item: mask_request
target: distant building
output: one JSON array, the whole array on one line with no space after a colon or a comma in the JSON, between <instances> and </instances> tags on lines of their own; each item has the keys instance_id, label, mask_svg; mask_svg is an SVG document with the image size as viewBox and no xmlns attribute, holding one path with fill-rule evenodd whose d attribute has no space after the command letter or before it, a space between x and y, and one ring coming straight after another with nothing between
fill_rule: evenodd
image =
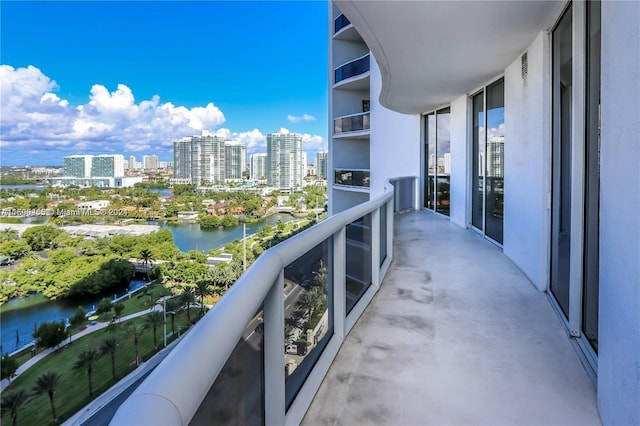
<instances>
[{"instance_id":1,"label":"distant building","mask_svg":"<svg viewBox=\"0 0 640 426\"><path fill-rule=\"evenodd\" d=\"M306 175L309 176L316 176L317 174L317 172L316 165L312 163L308 163L310 164L306 164Z\"/></svg>"},{"instance_id":2,"label":"distant building","mask_svg":"<svg viewBox=\"0 0 640 426\"><path fill-rule=\"evenodd\" d=\"M225 162L226 180L235 180L242 179L243 172L246 168L246 145L236 141L225 141Z\"/></svg>"},{"instance_id":3,"label":"distant building","mask_svg":"<svg viewBox=\"0 0 640 426\"><path fill-rule=\"evenodd\" d=\"M143 169L148 170L155 170L159 168L158 161L158 156L156 155L144 155L142 161L143 165Z\"/></svg>"},{"instance_id":4,"label":"distant building","mask_svg":"<svg viewBox=\"0 0 640 426\"><path fill-rule=\"evenodd\" d=\"M174 179L187 180L193 184L200 185L205 182L215 183L224 181L226 176L225 151L225 143L224 138L207 134L204 132L199 136L193 136L189 138L185 138L174 142Z\"/></svg>"},{"instance_id":5,"label":"distant building","mask_svg":"<svg viewBox=\"0 0 640 426\"><path fill-rule=\"evenodd\" d=\"M316 169L316 174L319 179L327 179L328 175L328 150L318 151L316 155L315 165Z\"/></svg>"},{"instance_id":6,"label":"distant building","mask_svg":"<svg viewBox=\"0 0 640 426\"><path fill-rule=\"evenodd\" d=\"M100 154L102 155L93 156L91 160L91 173L90 177L124 177L124 159L123 155L117 154Z\"/></svg>"},{"instance_id":7,"label":"distant building","mask_svg":"<svg viewBox=\"0 0 640 426\"><path fill-rule=\"evenodd\" d=\"M251 155L250 162L250 179L258 181L266 181L267 177L267 153L256 153Z\"/></svg>"},{"instance_id":8,"label":"distant building","mask_svg":"<svg viewBox=\"0 0 640 426\"><path fill-rule=\"evenodd\" d=\"M131 170L135 170L136 168L136 161L135 156L131 155L128 160L128 166L127 168Z\"/></svg>"},{"instance_id":9,"label":"distant building","mask_svg":"<svg viewBox=\"0 0 640 426\"><path fill-rule=\"evenodd\" d=\"M281 190L296 190L302 186L302 178L304 165L303 161L302 140L302 135L282 130L280 133L272 133L267 135L267 176L268 184Z\"/></svg>"},{"instance_id":10,"label":"distant building","mask_svg":"<svg viewBox=\"0 0 640 426\"><path fill-rule=\"evenodd\" d=\"M73 155L71 156L67 156L63 158L63 176L68 177L88 178L91 177L91 163L92 155Z\"/></svg>"}]
</instances>

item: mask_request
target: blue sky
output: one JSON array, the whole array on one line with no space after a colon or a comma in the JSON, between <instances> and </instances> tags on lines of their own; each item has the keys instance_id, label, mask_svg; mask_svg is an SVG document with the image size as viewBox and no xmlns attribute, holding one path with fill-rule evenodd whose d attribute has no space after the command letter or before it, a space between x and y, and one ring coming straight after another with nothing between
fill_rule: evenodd
<instances>
[{"instance_id":1,"label":"blue sky","mask_svg":"<svg viewBox=\"0 0 640 426\"><path fill-rule=\"evenodd\" d=\"M269 1L199 2L1 2L0 82L2 91L0 110L0 165L61 164L63 156L82 153L120 153L130 155L158 154L161 160L172 160L172 140L207 130L247 143L249 153L265 151L265 135L283 128L304 134L303 143L311 161L317 150L326 148L327 130L327 3L318 1L275 2Z\"/></svg>"}]
</instances>

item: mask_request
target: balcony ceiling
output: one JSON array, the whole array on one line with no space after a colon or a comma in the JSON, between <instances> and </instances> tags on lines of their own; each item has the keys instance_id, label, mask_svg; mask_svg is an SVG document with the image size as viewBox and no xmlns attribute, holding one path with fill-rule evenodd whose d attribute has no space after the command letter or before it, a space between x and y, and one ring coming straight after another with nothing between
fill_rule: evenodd
<instances>
[{"instance_id":1,"label":"balcony ceiling","mask_svg":"<svg viewBox=\"0 0 640 426\"><path fill-rule=\"evenodd\" d=\"M413 114L429 111L479 87L503 72L505 68L521 55L541 31L548 29L561 9L564 2L554 1L335 1L335 3L357 29L371 50L380 68L382 76L382 88L379 101L386 107L402 113Z\"/></svg>"}]
</instances>

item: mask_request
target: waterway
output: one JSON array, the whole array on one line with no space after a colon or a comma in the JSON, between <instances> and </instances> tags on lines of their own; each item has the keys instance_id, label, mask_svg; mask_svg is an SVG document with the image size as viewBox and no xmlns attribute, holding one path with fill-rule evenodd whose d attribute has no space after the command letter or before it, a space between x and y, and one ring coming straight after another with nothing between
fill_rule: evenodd
<instances>
[{"instance_id":1,"label":"waterway","mask_svg":"<svg viewBox=\"0 0 640 426\"><path fill-rule=\"evenodd\" d=\"M90 297L79 299L67 299L51 300L40 294L36 294L23 298L16 298L2 305L0 312L0 324L1 346L2 353L6 352L10 353L32 342L32 334L39 324L45 321L67 321L75 312L78 306L83 306L87 312L93 311L101 299L106 296ZM138 289L144 285L144 280L132 280L127 291ZM111 299L121 294L114 294Z\"/></svg>"}]
</instances>

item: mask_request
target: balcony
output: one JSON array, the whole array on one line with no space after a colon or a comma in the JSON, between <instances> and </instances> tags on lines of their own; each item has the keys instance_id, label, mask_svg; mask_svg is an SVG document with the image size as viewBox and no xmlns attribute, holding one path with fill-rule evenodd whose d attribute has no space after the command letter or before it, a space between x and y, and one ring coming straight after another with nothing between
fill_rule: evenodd
<instances>
[{"instance_id":1,"label":"balcony","mask_svg":"<svg viewBox=\"0 0 640 426\"><path fill-rule=\"evenodd\" d=\"M370 169L353 169L349 170L341 169L336 169L334 173L334 184L336 185L353 187L364 188L369 188L370 184Z\"/></svg>"},{"instance_id":2,"label":"balcony","mask_svg":"<svg viewBox=\"0 0 640 426\"><path fill-rule=\"evenodd\" d=\"M594 389L556 315L547 300L495 246L475 234L425 211L415 211L394 217L394 211L416 208L417 178L402 178L379 197L339 214L265 252L223 298L123 404L111 424L365 424L600 424ZM316 306L315 312L297 312L295 307ZM294 325L301 315L306 326Z\"/></svg>"},{"instance_id":3,"label":"balcony","mask_svg":"<svg viewBox=\"0 0 640 426\"><path fill-rule=\"evenodd\" d=\"M366 54L366 55L351 61L335 69L334 74L334 88L339 88L349 90L362 90L368 87L368 80L364 81L365 77L368 77L370 69L370 54Z\"/></svg>"},{"instance_id":4,"label":"balcony","mask_svg":"<svg viewBox=\"0 0 640 426\"><path fill-rule=\"evenodd\" d=\"M370 128L370 112L365 112L339 117L334 119L334 136L350 136L354 133L359 133L366 132L368 135Z\"/></svg>"},{"instance_id":5,"label":"balcony","mask_svg":"<svg viewBox=\"0 0 640 426\"><path fill-rule=\"evenodd\" d=\"M304 418L302 425L327 424L388 424L417 425L488 424L590 425L599 424L595 390L550 303L495 246L473 233L425 211L416 211L395 217L394 260L377 296L347 337Z\"/></svg>"}]
</instances>

